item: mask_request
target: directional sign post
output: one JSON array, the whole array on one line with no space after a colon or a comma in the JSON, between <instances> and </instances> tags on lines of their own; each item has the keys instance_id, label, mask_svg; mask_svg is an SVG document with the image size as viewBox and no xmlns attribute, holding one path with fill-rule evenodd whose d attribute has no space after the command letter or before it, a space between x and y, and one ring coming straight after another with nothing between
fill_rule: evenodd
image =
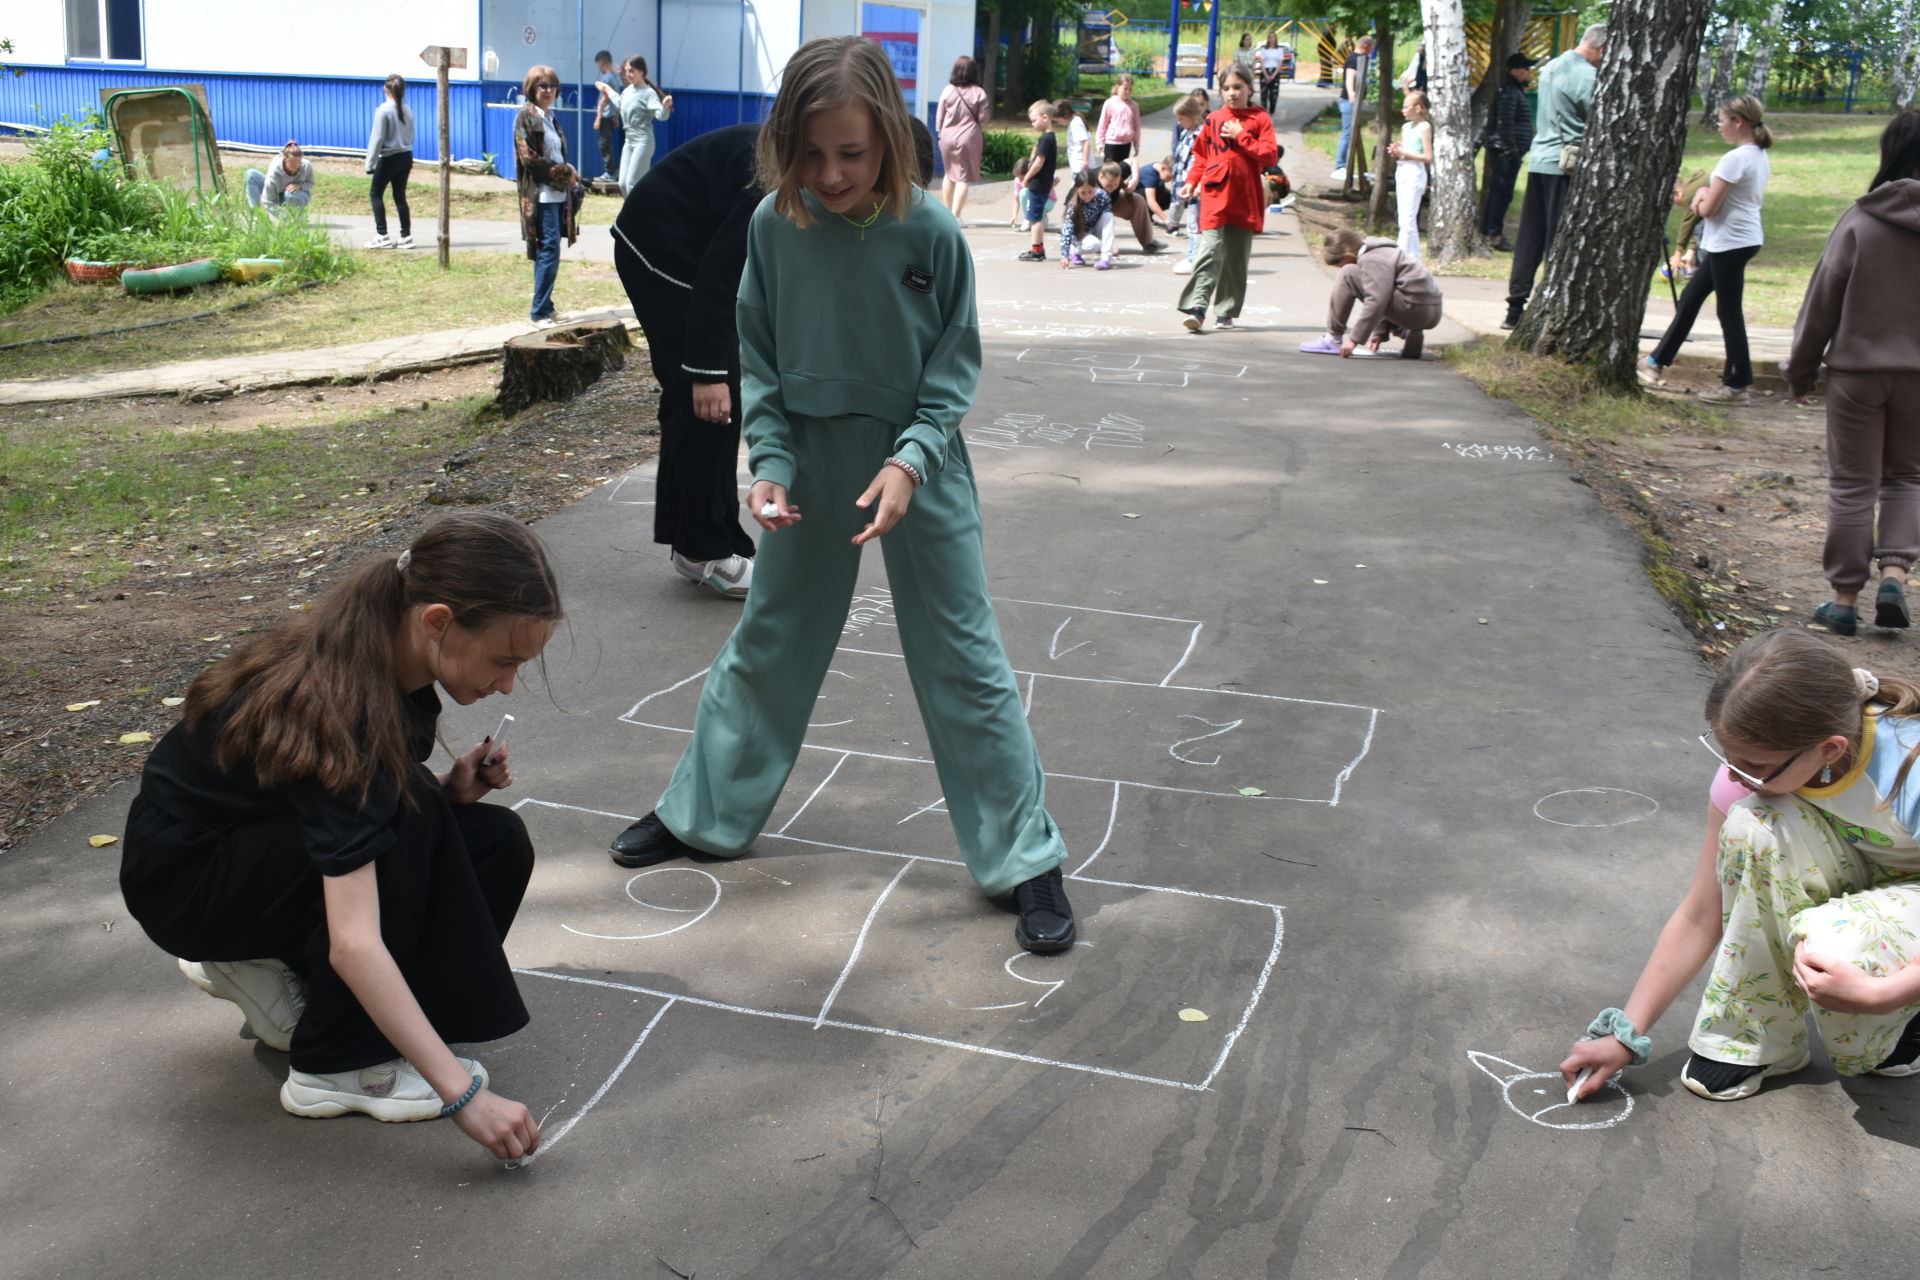
<instances>
[{"instance_id":1,"label":"directional sign post","mask_svg":"<svg viewBox=\"0 0 1920 1280\"><path fill-rule=\"evenodd\" d=\"M438 260L442 270L450 270L450 181L451 169L449 68L466 69L468 49L461 47L437 46L431 45L420 51L422 60L436 68L437 80L439 177Z\"/></svg>"}]
</instances>

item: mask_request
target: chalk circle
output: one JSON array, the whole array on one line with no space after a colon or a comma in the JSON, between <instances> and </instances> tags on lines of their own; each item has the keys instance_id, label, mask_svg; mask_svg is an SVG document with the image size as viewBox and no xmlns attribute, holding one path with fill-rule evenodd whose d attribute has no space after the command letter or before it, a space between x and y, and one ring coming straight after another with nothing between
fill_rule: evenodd
<instances>
[{"instance_id":1,"label":"chalk circle","mask_svg":"<svg viewBox=\"0 0 1920 1280\"><path fill-rule=\"evenodd\" d=\"M722 894L721 882L710 873L695 867L665 866L643 871L630 878L625 887L626 894L635 904L651 910L692 916L692 918L661 930L633 935L610 935L585 931L563 923L562 928L576 935L605 940L645 940L670 935L697 924L718 905ZM646 888L650 897L665 900L657 901L642 896L637 890L640 881L662 875L683 877L682 881L651 884ZM685 876L699 877L705 884L684 881ZM694 905L669 905L676 900L689 902Z\"/></svg>"},{"instance_id":2,"label":"chalk circle","mask_svg":"<svg viewBox=\"0 0 1920 1280\"><path fill-rule=\"evenodd\" d=\"M1567 1084L1557 1072L1536 1072L1491 1054L1479 1051L1468 1051L1470 1061L1499 1085L1505 1106L1516 1115L1547 1128L1566 1130L1593 1130L1613 1127L1628 1118L1634 1110L1634 1098L1616 1073L1601 1089L1575 1104L1566 1100ZM1618 1094L1617 1099L1600 1096L1608 1088Z\"/></svg>"},{"instance_id":3,"label":"chalk circle","mask_svg":"<svg viewBox=\"0 0 1920 1280\"><path fill-rule=\"evenodd\" d=\"M1588 787L1558 791L1541 798L1533 807L1534 814L1546 822L1568 827L1600 828L1624 825L1650 817L1660 809L1657 801L1641 793L1614 787Z\"/></svg>"}]
</instances>

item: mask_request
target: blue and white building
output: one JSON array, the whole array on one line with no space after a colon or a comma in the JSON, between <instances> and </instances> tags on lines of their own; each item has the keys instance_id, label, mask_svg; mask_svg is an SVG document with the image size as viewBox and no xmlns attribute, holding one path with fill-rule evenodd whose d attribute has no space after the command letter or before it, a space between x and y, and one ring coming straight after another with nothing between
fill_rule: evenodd
<instances>
[{"instance_id":1,"label":"blue and white building","mask_svg":"<svg viewBox=\"0 0 1920 1280\"><path fill-rule=\"evenodd\" d=\"M6 62L24 75L0 75L0 132L99 109L100 90L187 83L204 84L218 141L272 149L293 138L312 148L363 149L386 75L398 72L409 79L408 105L416 112L416 157L439 158L435 74L419 57L428 45L468 49L468 66L451 72L450 145L456 159L491 154L503 175L513 174L512 124L521 83L531 65L553 65L565 83L561 117L572 156L589 177L601 170L592 130L594 52L645 56L655 84L675 97L675 115L655 128L662 148L715 127L764 117L785 61L805 40L862 31L887 44L911 107L928 119L955 56L974 50L974 0L376 0L330 0L320 5L278 0L10 0L0 21L0 34L15 45Z\"/></svg>"}]
</instances>

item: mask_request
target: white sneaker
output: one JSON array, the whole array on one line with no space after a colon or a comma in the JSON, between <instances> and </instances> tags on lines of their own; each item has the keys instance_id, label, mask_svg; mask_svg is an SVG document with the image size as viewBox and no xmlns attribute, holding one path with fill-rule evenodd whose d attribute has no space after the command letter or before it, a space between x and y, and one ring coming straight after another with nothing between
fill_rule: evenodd
<instances>
[{"instance_id":1,"label":"white sneaker","mask_svg":"<svg viewBox=\"0 0 1920 1280\"><path fill-rule=\"evenodd\" d=\"M1174 275L1190 275L1193 269L1192 261L1183 259L1175 262L1172 269Z\"/></svg>"},{"instance_id":2,"label":"white sneaker","mask_svg":"<svg viewBox=\"0 0 1920 1280\"><path fill-rule=\"evenodd\" d=\"M395 241L388 235L377 235L366 243L365 248L373 250L395 248Z\"/></svg>"},{"instance_id":3,"label":"white sneaker","mask_svg":"<svg viewBox=\"0 0 1920 1280\"><path fill-rule=\"evenodd\" d=\"M358 1111L385 1122L412 1122L438 1118L444 1101L407 1060L398 1058L385 1063L355 1071L327 1074L291 1071L279 1094L284 1111L311 1118L332 1118ZM475 1060L457 1059L469 1074L480 1078L483 1089L489 1081L485 1069Z\"/></svg>"},{"instance_id":4,"label":"white sneaker","mask_svg":"<svg viewBox=\"0 0 1920 1280\"><path fill-rule=\"evenodd\" d=\"M1751 403L1751 397L1747 388L1735 388L1720 384L1699 393L1698 397L1701 401L1709 403L1735 405L1745 405Z\"/></svg>"},{"instance_id":5,"label":"white sneaker","mask_svg":"<svg viewBox=\"0 0 1920 1280\"><path fill-rule=\"evenodd\" d=\"M411 249L415 247L413 238L409 235L403 235L393 242L392 248L403 250Z\"/></svg>"},{"instance_id":6,"label":"white sneaker","mask_svg":"<svg viewBox=\"0 0 1920 1280\"><path fill-rule=\"evenodd\" d=\"M546 316L531 320L534 327L542 329L555 327L560 323L556 317L552 316Z\"/></svg>"},{"instance_id":7,"label":"white sneaker","mask_svg":"<svg viewBox=\"0 0 1920 1280\"><path fill-rule=\"evenodd\" d=\"M689 559L677 552L671 554L671 563L676 572L691 581L701 584L730 599L745 599L749 592L753 569L753 559L736 555L704 562Z\"/></svg>"},{"instance_id":8,"label":"white sneaker","mask_svg":"<svg viewBox=\"0 0 1920 1280\"><path fill-rule=\"evenodd\" d=\"M1333 169L1329 176L1331 181L1338 182L1343 182L1347 176L1347 171L1344 167Z\"/></svg>"},{"instance_id":9,"label":"white sneaker","mask_svg":"<svg viewBox=\"0 0 1920 1280\"><path fill-rule=\"evenodd\" d=\"M192 962L182 959L178 965L185 976L207 994L239 1005L253 1034L262 1042L283 1053L289 1049L291 1037L306 1005L305 983L284 963L274 959Z\"/></svg>"}]
</instances>

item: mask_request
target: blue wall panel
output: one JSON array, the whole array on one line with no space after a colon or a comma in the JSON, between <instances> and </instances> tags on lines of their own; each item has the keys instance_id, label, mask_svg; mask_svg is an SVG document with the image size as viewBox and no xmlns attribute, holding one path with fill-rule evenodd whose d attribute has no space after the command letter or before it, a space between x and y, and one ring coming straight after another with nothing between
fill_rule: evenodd
<instances>
[{"instance_id":1,"label":"blue wall panel","mask_svg":"<svg viewBox=\"0 0 1920 1280\"><path fill-rule=\"evenodd\" d=\"M674 91L674 113L668 120L655 123L656 158L681 142L714 129L750 120L764 120L773 100L767 95L681 91ZM488 81L483 87L485 93L484 150L495 155L496 168L505 177L515 176L512 130L516 112L501 105L516 95L519 85ZM566 129L569 154L589 179L602 171L589 110L581 118L585 147L576 146L575 113L564 109L560 114L562 126ZM563 88L563 97L572 102L572 88Z\"/></svg>"}]
</instances>

